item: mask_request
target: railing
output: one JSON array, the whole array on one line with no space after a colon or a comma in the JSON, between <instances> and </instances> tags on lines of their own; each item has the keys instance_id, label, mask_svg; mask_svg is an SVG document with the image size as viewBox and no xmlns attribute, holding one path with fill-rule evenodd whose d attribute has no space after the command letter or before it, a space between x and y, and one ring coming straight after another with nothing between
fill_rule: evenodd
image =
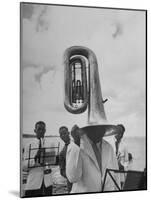
<instances>
[{"instance_id":1,"label":"railing","mask_svg":"<svg viewBox=\"0 0 151 200\"><path fill-rule=\"evenodd\" d=\"M41 150L42 150L44 154L41 157L42 161L43 160L42 164L39 165L41 166L36 166L37 167L44 167L54 165L58 165L59 157L59 152L60 144L59 142L57 147L49 147L41 148ZM37 150L38 152L39 148L32 148L30 143L29 147L29 151L28 158L24 159L27 160L28 160L28 169L33 168L35 168L35 166L32 166L31 167L30 161L34 159L35 159L35 157L31 157L32 152L31 154L31 152ZM51 155L52 151L51 152L52 149L56 149L56 152L55 150L54 155ZM51 159L47 159L50 158L54 158L55 160L55 162L51 162ZM46 150L50 150L50 151L46 152Z\"/></svg>"}]
</instances>

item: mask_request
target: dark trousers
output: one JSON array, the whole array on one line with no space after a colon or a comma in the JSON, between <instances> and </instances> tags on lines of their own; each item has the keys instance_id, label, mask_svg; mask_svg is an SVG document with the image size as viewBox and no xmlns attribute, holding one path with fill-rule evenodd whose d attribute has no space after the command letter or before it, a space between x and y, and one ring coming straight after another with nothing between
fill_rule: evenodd
<instances>
[{"instance_id":1,"label":"dark trousers","mask_svg":"<svg viewBox=\"0 0 151 200\"><path fill-rule=\"evenodd\" d=\"M68 192L69 194L72 188L72 182L71 184L67 178L67 186Z\"/></svg>"},{"instance_id":2,"label":"dark trousers","mask_svg":"<svg viewBox=\"0 0 151 200\"><path fill-rule=\"evenodd\" d=\"M32 190L26 190L25 193L25 197L38 197L47 196L51 196L52 194L52 187L53 189L52 185L48 187L45 187L44 182L45 181L43 181L40 189Z\"/></svg>"}]
</instances>

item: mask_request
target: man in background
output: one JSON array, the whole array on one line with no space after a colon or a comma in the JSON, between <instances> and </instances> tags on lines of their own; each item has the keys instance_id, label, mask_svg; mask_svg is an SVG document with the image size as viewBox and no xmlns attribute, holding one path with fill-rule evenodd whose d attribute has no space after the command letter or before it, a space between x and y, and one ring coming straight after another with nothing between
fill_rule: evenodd
<instances>
[{"instance_id":1,"label":"man in background","mask_svg":"<svg viewBox=\"0 0 151 200\"><path fill-rule=\"evenodd\" d=\"M60 173L63 177L67 179L67 186L68 192L70 192L72 187L72 185L68 179L66 175L66 154L68 146L70 143L70 138L68 128L64 126L63 126L59 128L59 131L60 137L63 141L65 144L61 152L60 151L59 159Z\"/></svg>"},{"instance_id":2,"label":"man in background","mask_svg":"<svg viewBox=\"0 0 151 200\"><path fill-rule=\"evenodd\" d=\"M116 125L118 126L122 129L120 129L121 131L117 134L115 136L115 148L117 160L118 160L119 170L124 171L128 170L129 162L129 155L126 147L123 141L123 137L125 132L125 128L122 124L118 124L120 125ZM121 173L120 176L121 181L121 185L122 187L125 181L126 175L123 173Z\"/></svg>"},{"instance_id":3,"label":"man in background","mask_svg":"<svg viewBox=\"0 0 151 200\"><path fill-rule=\"evenodd\" d=\"M32 159L27 160L26 158L23 163L23 168L29 170L29 173L27 178L27 182L25 186L25 196L27 197L31 197L48 196L52 195L52 185L51 168L50 170L46 170L45 164L44 162L45 156L44 158L45 152L45 140L44 136L46 131L46 124L42 121L40 121L35 124L35 128L34 131L36 135L36 140L31 145L30 158ZM27 146L25 152L26 150L25 155L28 156L29 154L29 146Z\"/></svg>"}]
</instances>

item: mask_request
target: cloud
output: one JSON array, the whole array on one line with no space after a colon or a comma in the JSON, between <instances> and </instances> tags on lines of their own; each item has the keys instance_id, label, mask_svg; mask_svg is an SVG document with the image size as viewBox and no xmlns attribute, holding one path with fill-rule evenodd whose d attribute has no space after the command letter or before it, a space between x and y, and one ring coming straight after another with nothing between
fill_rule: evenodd
<instances>
[{"instance_id":1,"label":"cloud","mask_svg":"<svg viewBox=\"0 0 151 200\"><path fill-rule=\"evenodd\" d=\"M33 14L34 9L34 5L30 4L24 4L26 3L22 4L21 3L21 8L22 18L31 19L31 18Z\"/></svg>"},{"instance_id":2,"label":"cloud","mask_svg":"<svg viewBox=\"0 0 151 200\"><path fill-rule=\"evenodd\" d=\"M35 12L33 18L35 20L36 26L36 28L35 26L37 32L40 32L47 31L49 27L49 23L47 19L46 20L47 12L47 6L41 6L40 4L39 8L38 10L36 6L35 8Z\"/></svg>"},{"instance_id":3,"label":"cloud","mask_svg":"<svg viewBox=\"0 0 151 200\"><path fill-rule=\"evenodd\" d=\"M22 4L21 8L22 14L22 18L28 20L34 24L35 26L35 30L38 32L40 32L48 30L49 26L49 24L46 18L47 14L47 6L45 5L39 5L29 4L23 3L25 4Z\"/></svg>"},{"instance_id":4,"label":"cloud","mask_svg":"<svg viewBox=\"0 0 151 200\"><path fill-rule=\"evenodd\" d=\"M58 71L54 71L53 67L49 68L28 66L29 67L24 68L23 75L23 100L24 98L23 105L23 110L25 115L30 115L35 113L44 113L48 110L51 114L51 110L54 110L62 112L63 102L63 93L62 95L63 89L63 82L62 78L63 76L62 72ZM37 77L39 78L34 78Z\"/></svg>"},{"instance_id":5,"label":"cloud","mask_svg":"<svg viewBox=\"0 0 151 200\"><path fill-rule=\"evenodd\" d=\"M123 28L121 24L119 23L115 23L117 24L113 24L112 27L112 37L115 38L118 36L122 35L123 31Z\"/></svg>"},{"instance_id":6,"label":"cloud","mask_svg":"<svg viewBox=\"0 0 151 200\"><path fill-rule=\"evenodd\" d=\"M51 79L53 79L54 75L55 77L56 70L55 66L43 66L42 68L41 66L41 71L38 72L40 73L35 74L35 79L39 84L41 80L41 77L45 74L46 74L51 71L52 77Z\"/></svg>"}]
</instances>

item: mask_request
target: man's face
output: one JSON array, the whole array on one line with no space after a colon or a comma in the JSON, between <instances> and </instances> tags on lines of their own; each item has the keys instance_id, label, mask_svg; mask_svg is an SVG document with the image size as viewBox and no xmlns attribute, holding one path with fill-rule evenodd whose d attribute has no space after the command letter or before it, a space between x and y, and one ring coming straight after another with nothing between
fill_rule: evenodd
<instances>
[{"instance_id":1,"label":"man's face","mask_svg":"<svg viewBox=\"0 0 151 200\"><path fill-rule=\"evenodd\" d=\"M34 131L35 131L36 135L36 136L38 139L43 138L46 131L45 126L46 125L41 124L37 124Z\"/></svg>"},{"instance_id":2,"label":"man's face","mask_svg":"<svg viewBox=\"0 0 151 200\"><path fill-rule=\"evenodd\" d=\"M86 134L93 143L97 143L101 141L102 139L103 134L104 136L105 131L105 127L103 126L97 125L99 126L89 126L85 128L85 130Z\"/></svg>"},{"instance_id":3,"label":"man's face","mask_svg":"<svg viewBox=\"0 0 151 200\"><path fill-rule=\"evenodd\" d=\"M93 132L93 134L91 133L87 133L87 136L95 143L97 143L101 141L102 139L102 135L98 132Z\"/></svg>"},{"instance_id":4,"label":"man's face","mask_svg":"<svg viewBox=\"0 0 151 200\"><path fill-rule=\"evenodd\" d=\"M60 130L60 137L66 144L70 142L70 139L68 130L65 128L64 128Z\"/></svg>"}]
</instances>

